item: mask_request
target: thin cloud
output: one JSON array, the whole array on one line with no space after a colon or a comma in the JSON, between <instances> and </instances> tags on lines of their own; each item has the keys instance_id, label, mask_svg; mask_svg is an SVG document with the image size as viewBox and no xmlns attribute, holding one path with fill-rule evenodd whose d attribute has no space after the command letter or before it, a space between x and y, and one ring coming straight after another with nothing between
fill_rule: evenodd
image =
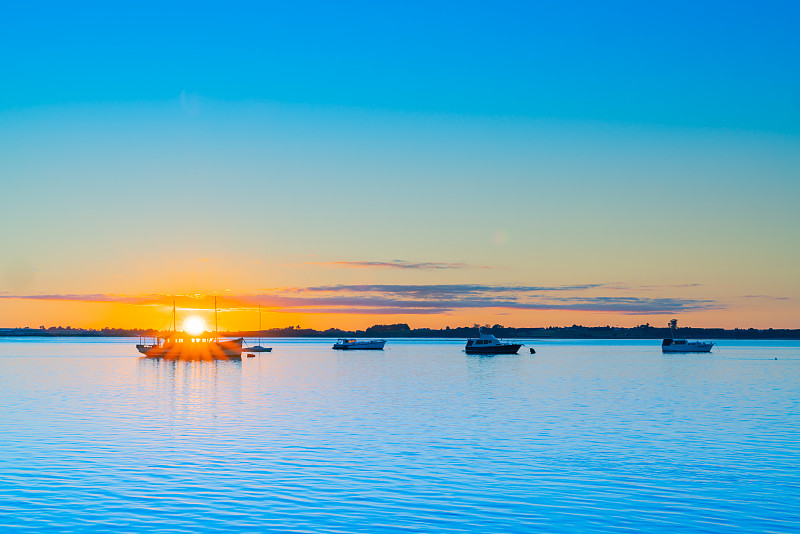
<instances>
[{"instance_id":1,"label":"thin cloud","mask_svg":"<svg viewBox=\"0 0 800 534\"><path fill-rule=\"evenodd\" d=\"M308 265L318 265L348 268L368 268L391 269L439 270L452 269L458 269L479 268L486 269L492 267L480 266L474 266L466 263L458 262L453 263L441 262L411 262L403 260L393 260L391 261L339 261L317 262L304 262Z\"/></svg>"},{"instance_id":2,"label":"thin cloud","mask_svg":"<svg viewBox=\"0 0 800 534\"><path fill-rule=\"evenodd\" d=\"M271 307L291 308L300 312L307 306L328 306L343 309L357 309L362 310L379 309L384 313L391 309L400 314L410 310L437 310L442 313L460 309L501 308L519 310L562 310L617 313L637 315L663 314L705 309L717 309L723 307L713 300L695 299L625 297L613 296L566 296L560 292L580 292L604 287L600 284L589 284L565 286L492 286L468 284L446 285L349 285L321 286L288 289L289 294L277 295L271 294L248 297L254 304Z\"/></svg>"},{"instance_id":3,"label":"thin cloud","mask_svg":"<svg viewBox=\"0 0 800 534\"><path fill-rule=\"evenodd\" d=\"M628 299L624 301L615 301L600 297L601 298L589 298L579 302L571 301L533 302L502 301L489 299L432 302L418 301L392 301L388 299L325 299L323 303L316 299L308 299L305 305L326 304L335 308L323 308L307 307L295 300L287 306L278 307L275 311L303 313L310 311L317 313L396 314L426 314L447 313L460 309L485 309L489 308L519 310L557 311L559 310L593 312L618 313L628 315L656 315L721 308L719 304L712 301L698 300L660 299Z\"/></svg>"},{"instance_id":4,"label":"thin cloud","mask_svg":"<svg viewBox=\"0 0 800 534\"><path fill-rule=\"evenodd\" d=\"M650 285L635 286L631 289L643 289L647 290L656 289L661 289L684 288L690 288L701 287L705 284L695 283L687 283L683 284L672 284Z\"/></svg>"},{"instance_id":5,"label":"thin cloud","mask_svg":"<svg viewBox=\"0 0 800 534\"><path fill-rule=\"evenodd\" d=\"M566 291L580 291L603 287L603 284L588 284L557 286L531 286L511 285L507 286L491 285L465 284L402 285L390 284L371 284L369 285L338 285L314 286L303 288L289 288L288 291L305 292L341 292L364 293L376 293L402 295L410 295L420 298L441 298L497 293L532 293Z\"/></svg>"},{"instance_id":6,"label":"thin cloud","mask_svg":"<svg viewBox=\"0 0 800 534\"><path fill-rule=\"evenodd\" d=\"M436 308L423 309L407 308L303 308L301 309L287 308L271 310L281 313L295 313L332 314L347 314L370 315L395 315L446 314L451 310Z\"/></svg>"}]
</instances>

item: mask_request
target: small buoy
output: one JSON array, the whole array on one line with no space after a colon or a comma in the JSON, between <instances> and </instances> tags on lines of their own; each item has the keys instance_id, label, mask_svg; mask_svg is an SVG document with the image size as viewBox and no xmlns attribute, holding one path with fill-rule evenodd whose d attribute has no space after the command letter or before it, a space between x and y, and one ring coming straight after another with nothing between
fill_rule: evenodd
<instances>
[{"instance_id":1,"label":"small buoy","mask_svg":"<svg viewBox=\"0 0 800 534\"><path fill-rule=\"evenodd\" d=\"M531 354L535 354L535 352L534 348L531 348L529 349Z\"/></svg>"},{"instance_id":2,"label":"small buoy","mask_svg":"<svg viewBox=\"0 0 800 534\"><path fill-rule=\"evenodd\" d=\"M773 359L777 360L779 358L776 357Z\"/></svg>"}]
</instances>

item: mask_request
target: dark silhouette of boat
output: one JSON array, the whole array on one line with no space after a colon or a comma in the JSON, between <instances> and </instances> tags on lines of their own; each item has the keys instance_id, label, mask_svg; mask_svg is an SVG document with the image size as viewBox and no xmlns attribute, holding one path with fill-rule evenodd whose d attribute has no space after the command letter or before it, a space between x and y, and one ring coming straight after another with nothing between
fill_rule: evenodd
<instances>
[{"instance_id":1,"label":"dark silhouette of boat","mask_svg":"<svg viewBox=\"0 0 800 534\"><path fill-rule=\"evenodd\" d=\"M144 343L136 345L137 350L148 358L156 358L190 360L214 360L241 359L242 352L243 338L228 340L219 340L215 338L198 338L182 333L174 333L165 337L158 337L150 344Z\"/></svg>"},{"instance_id":2,"label":"dark silhouette of boat","mask_svg":"<svg viewBox=\"0 0 800 534\"><path fill-rule=\"evenodd\" d=\"M216 305L215 297L215 330L212 334L207 332L200 336L194 336L176 330L176 310L175 305L173 301L173 331L167 335L154 337L151 343L147 343L145 339L140 339L140 343L136 345L137 350L147 358L155 358L189 360L218 360L241 359L243 338L228 340L219 340L217 336Z\"/></svg>"}]
</instances>

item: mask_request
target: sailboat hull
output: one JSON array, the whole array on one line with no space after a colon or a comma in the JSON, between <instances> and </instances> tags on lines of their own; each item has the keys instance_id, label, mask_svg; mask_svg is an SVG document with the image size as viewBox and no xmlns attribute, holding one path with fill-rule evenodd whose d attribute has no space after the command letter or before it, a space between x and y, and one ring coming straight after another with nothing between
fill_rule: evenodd
<instances>
[{"instance_id":1,"label":"sailboat hull","mask_svg":"<svg viewBox=\"0 0 800 534\"><path fill-rule=\"evenodd\" d=\"M166 343L162 345L136 345L137 350L148 358L155 358L189 360L218 360L241 359L243 339L214 342L180 342Z\"/></svg>"}]
</instances>

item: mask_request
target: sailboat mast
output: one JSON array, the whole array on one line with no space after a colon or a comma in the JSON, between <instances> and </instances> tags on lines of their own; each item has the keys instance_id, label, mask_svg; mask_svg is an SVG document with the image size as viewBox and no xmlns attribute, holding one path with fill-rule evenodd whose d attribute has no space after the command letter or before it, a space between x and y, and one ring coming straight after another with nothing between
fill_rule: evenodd
<instances>
[{"instance_id":1,"label":"sailboat mast","mask_svg":"<svg viewBox=\"0 0 800 534\"><path fill-rule=\"evenodd\" d=\"M217 298L215 295L214 300L215 311L214 309L215 315L215 336L218 337L218 330L217 311Z\"/></svg>"},{"instance_id":2,"label":"sailboat mast","mask_svg":"<svg viewBox=\"0 0 800 534\"><path fill-rule=\"evenodd\" d=\"M175 300L173 300L173 332L174 334L177 332L176 327L176 311Z\"/></svg>"},{"instance_id":3,"label":"sailboat mast","mask_svg":"<svg viewBox=\"0 0 800 534\"><path fill-rule=\"evenodd\" d=\"M258 344L260 347L261 339L262 328L261 319L261 311L260 302L258 306L259 310L259 331Z\"/></svg>"}]
</instances>

